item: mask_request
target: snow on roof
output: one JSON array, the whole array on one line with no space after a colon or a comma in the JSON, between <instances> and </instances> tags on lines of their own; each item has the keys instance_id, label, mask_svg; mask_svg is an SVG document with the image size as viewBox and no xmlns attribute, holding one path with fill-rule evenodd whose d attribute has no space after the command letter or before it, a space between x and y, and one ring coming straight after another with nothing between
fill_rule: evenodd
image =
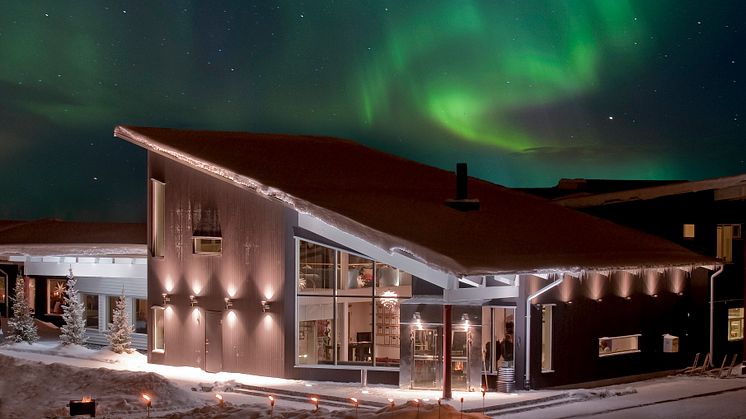
<instances>
[{"instance_id":1,"label":"snow on roof","mask_svg":"<svg viewBox=\"0 0 746 419\"><path fill-rule=\"evenodd\" d=\"M572 196L556 198L554 201L563 206L574 208L583 208L639 200L645 200L668 196L712 190L726 190L737 189L742 196L746 187L746 173L737 176L723 177L698 181L682 182L650 187L630 189L612 192L594 194L585 196Z\"/></svg>"},{"instance_id":2,"label":"snow on roof","mask_svg":"<svg viewBox=\"0 0 746 419\"><path fill-rule=\"evenodd\" d=\"M147 230L145 224L135 223L96 223L72 222L50 219L32 221L0 220L0 255L57 256L110 256L119 255L142 256L146 255Z\"/></svg>"},{"instance_id":3,"label":"snow on roof","mask_svg":"<svg viewBox=\"0 0 746 419\"><path fill-rule=\"evenodd\" d=\"M468 180L469 196L481 200L481 209L462 213L445 205L445 200L456 197L454 173L386 154L350 141L324 137L226 132L196 131L125 126L116 126L114 135L161 155L244 188L278 200L302 213L308 213L331 225L358 236L391 253L403 251L435 268L457 275L636 268L712 264L713 260L662 239L605 221L527 194L474 178Z\"/></svg>"}]
</instances>

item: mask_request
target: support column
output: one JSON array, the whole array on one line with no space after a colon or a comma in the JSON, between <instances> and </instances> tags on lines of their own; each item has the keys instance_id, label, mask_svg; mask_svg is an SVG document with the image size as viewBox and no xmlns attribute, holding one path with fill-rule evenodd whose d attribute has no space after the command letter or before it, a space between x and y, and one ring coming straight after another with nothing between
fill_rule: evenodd
<instances>
[{"instance_id":1,"label":"support column","mask_svg":"<svg viewBox=\"0 0 746 419\"><path fill-rule=\"evenodd\" d=\"M442 378L443 387L442 398L448 400L452 399L451 371L452 367L452 355L451 351L452 347L452 334L451 305L443 305L443 355L443 380Z\"/></svg>"}]
</instances>

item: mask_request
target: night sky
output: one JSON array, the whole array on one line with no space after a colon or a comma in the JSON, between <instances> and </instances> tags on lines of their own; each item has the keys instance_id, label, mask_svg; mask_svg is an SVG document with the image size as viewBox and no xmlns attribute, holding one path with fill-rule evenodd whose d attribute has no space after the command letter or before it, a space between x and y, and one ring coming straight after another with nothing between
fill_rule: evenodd
<instances>
[{"instance_id":1,"label":"night sky","mask_svg":"<svg viewBox=\"0 0 746 419\"><path fill-rule=\"evenodd\" d=\"M146 152L111 135L116 124L326 135L346 138L425 163L452 170L459 161L469 162L470 174L509 186L552 186L562 177L693 180L746 173L746 2L689 0L483 1L260 1L144 1L0 1L0 218L56 218L90 221L145 221Z\"/></svg>"}]
</instances>

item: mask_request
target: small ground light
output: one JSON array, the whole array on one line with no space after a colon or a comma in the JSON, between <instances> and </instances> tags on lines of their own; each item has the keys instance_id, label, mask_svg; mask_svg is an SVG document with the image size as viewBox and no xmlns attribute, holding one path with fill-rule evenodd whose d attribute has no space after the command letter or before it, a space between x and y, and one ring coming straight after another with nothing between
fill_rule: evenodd
<instances>
[{"instance_id":1,"label":"small ground light","mask_svg":"<svg viewBox=\"0 0 746 419\"><path fill-rule=\"evenodd\" d=\"M146 407L147 415L148 419L150 416L150 411L152 407L152 400L150 396L144 393L140 396L144 399Z\"/></svg>"},{"instance_id":2,"label":"small ground light","mask_svg":"<svg viewBox=\"0 0 746 419\"><path fill-rule=\"evenodd\" d=\"M394 408L395 406L395 402L393 398L389 398L387 399L389 403L391 408Z\"/></svg>"},{"instance_id":3,"label":"small ground light","mask_svg":"<svg viewBox=\"0 0 746 419\"><path fill-rule=\"evenodd\" d=\"M441 415L441 399L440 397L437 401L438 407L438 418L440 419Z\"/></svg>"},{"instance_id":4,"label":"small ground light","mask_svg":"<svg viewBox=\"0 0 746 419\"><path fill-rule=\"evenodd\" d=\"M270 405L270 418L273 414L273 409L275 404L275 400L273 396L271 394L268 398Z\"/></svg>"},{"instance_id":5,"label":"small ground light","mask_svg":"<svg viewBox=\"0 0 746 419\"><path fill-rule=\"evenodd\" d=\"M414 399L414 402L417 408L417 416L419 419L420 405L420 400L418 399Z\"/></svg>"},{"instance_id":6,"label":"small ground light","mask_svg":"<svg viewBox=\"0 0 746 419\"><path fill-rule=\"evenodd\" d=\"M464 399L462 396L460 399L461 408L460 409L460 417L463 418L463 407Z\"/></svg>"},{"instance_id":7,"label":"small ground light","mask_svg":"<svg viewBox=\"0 0 746 419\"><path fill-rule=\"evenodd\" d=\"M221 408L224 407L225 402L223 396L220 394L216 394L215 397L218 401L218 403Z\"/></svg>"},{"instance_id":8,"label":"small ground light","mask_svg":"<svg viewBox=\"0 0 746 419\"><path fill-rule=\"evenodd\" d=\"M485 387L481 387L481 392L483 400L483 414L485 410L485 399L486 391Z\"/></svg>"},{"instance_id":9,"label":"small ground light","mask_svg":"<svg viewBox=\"0 0 746 419\"><path fill-rule=\"evenodd\" d=\"M359 416L358 415L358 408L359 404L358 399L354 398L350 398L355 408L355 417Z\"/></svg>"},{"instance_id":10,"label":"small ground light","mask_svg":"<svg viewBox=\"0 0 746 419\"><path fill-rule=\"evenodd\" d=\"M316 397L312 397L311 400L314 405L314 412L317 412L319 408L319 399Z\"/></svg>"}]
</instances>

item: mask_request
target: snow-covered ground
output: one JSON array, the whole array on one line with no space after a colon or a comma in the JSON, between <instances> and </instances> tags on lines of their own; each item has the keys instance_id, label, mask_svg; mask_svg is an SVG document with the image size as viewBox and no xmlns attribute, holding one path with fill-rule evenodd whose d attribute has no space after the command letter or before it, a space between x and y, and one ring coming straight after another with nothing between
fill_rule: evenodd
<instances>
[{"instance_id":1,"label":"snow-covered ground","mask_svg":"<svg viewBox=\"0 0 746 419\"><path fill-rule=\"evenodd\" d=\"M313 403L278 399L273 410L273 417L370 417L393 418L462 417L457 409L445 403L439 408L436 402L437 394L432 400L420 402L419 408L408 398L409 394L392 387L372 387L366 390L354 385L338 383L316 383L231 373L208 373L195 368L148 364L143 354L116 354L107 349L95 350L73 345L63 346L52 340L33 344L17 343L0 346L0 369L2 376L0 383L0 418L64 417L68 411L66 407L70 400L79 400L87 396L97 401L97 417L122 418L142 418L147 414L142 393L152 398L151 417L180 418L228 418L269 417L268 398L228 392L236 383L291 390L304 389L308 393L322 394L326 390L349 389L349 394L363 396L370 395L386 403L384 396L396 396L396 406L376 410L360 408L356 413L351 401L349 407L325 406L322 400L319 412L314 412ZM225 406L218 405L215 394L220 394L225 400ZM482 414L465 414L463 418L484 418Z\"/></svg>"},{"instance_id":2,"label":"snow-covered ground","mask_svg":"<svg viewBox=\"0 0 746 419\"><path fill-rule=\"evenodd\" d=\"M668 406L677 401L746 388L746 377L735 375L729 379L681 376L669 377L620 386L589 390L557 391L534 391L509 394L488 392L483 400L480 392L454 392L454 399L437 405L440 391L403 390L393 386L370 386L364 388L354 383L333 383L282 379L235 373L209 373L196 368L148 364L143 354L116 354L107 349L94 350L79 346L62 346L54 339L55 333L51 325L39 324L44 339L32 345L21 343L0 345L0 418L26 418L65 417L69 400L79 400L87 395L97 401L97 417L132 419L145 417L147 413L142 394L152 397L151 417L172 418L249 418L270 416L267 392L295 393L299 398L277 398L272 417L427 418L484 418L480 413L460 415L462 397L464 410L480 410L484 401L488 413L519 417L578 417L615 412L622 413L635 406ZM349 399L353 397L366 402L386 403L389 398L394 399L395 407L374 408L363 406L356 412ZM321 400L318 413L308 398L312 395L326 395L338 397L343 402L334 404ZM251 395L229 391L239 384L271 389ZM534 409L553 397L561 397L554 407L520 413L523 409ZM216 397L219 393L225 400L225 406L219 406ZM530 405L508 408L519 403ZM412 401L420 398L419 407ZM577 401L559 406L567 401Z\"/></svg>"}]
</instances>

